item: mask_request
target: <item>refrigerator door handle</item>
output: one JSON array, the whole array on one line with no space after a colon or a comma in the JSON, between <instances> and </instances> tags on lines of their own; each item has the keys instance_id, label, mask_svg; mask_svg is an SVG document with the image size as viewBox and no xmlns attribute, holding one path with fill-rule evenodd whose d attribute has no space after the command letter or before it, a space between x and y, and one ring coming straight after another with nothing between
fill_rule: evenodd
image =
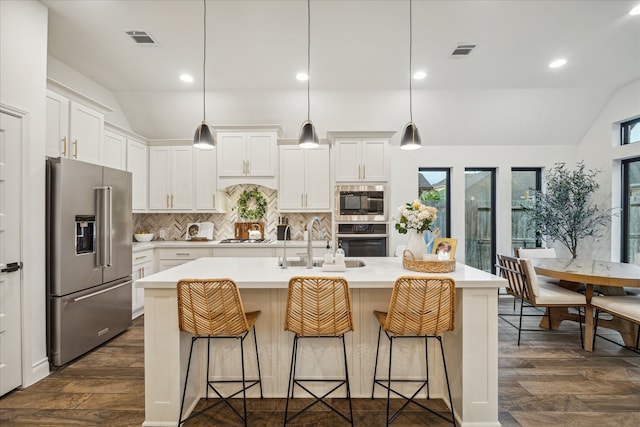
<instances>
[{"instance_id":1,"label":"refrigerator door handle","mask_svg":"<svg viewBox=\"0 0 640 427\"><path fill-rule=\"evenodd\" d=\"M112 187L108 186L96 188L97 197L98 231L98 265L104 267L108 267L112 266Z\"/></svg>"},{"instance_id":2,"label":"refrigerator door handle","mask_svg":"<svg viewBox=\"0 0 640 427\"><path fill-rule=\"evenodd\" d=\"M79 297L73 299L72 302L78 302L86 299L91 298L104 293L109 292L116 289L133 283L133 280L129 280L127 281L122 283L111 287L106 289L101 290L96 292Z\"/></svg>"}]
</instances>

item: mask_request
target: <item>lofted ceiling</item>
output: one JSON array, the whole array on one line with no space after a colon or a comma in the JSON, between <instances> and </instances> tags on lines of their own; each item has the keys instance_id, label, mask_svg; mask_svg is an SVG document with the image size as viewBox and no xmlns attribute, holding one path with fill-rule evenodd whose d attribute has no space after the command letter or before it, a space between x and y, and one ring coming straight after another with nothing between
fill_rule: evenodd
<instances>
[{"instance_id":1,"label":"lofted ceiling","mask_svg":"<svg viewBox=\"0 0 640 427\"><path fill-rule=\"evenodd\" d=\"M627 15L639 0L501 1L465 0L433 1L413 0L413 70L426 70L427 78L413 82L416 115L424 114L446 123L491 114L479 111L507 97L502 108L511 119L513 105L520 98L528 113L539 111L543 118L571 109L582 117L564 117L562 121L576 127L560 138L575 144L615 89L640 77L640 16ZM49 55L113 92L134 131L151 138L190 137L202 115L202 1L142 0L41 0L49 9ZM303 0L208 0L207 91L214 123L284 123L286 136L294 136L298 123L306 117L306 83L294 79L297 72L306 70L307 2ZM405 0L312 0L311 5L311 87L313 111L325 121L324 130L364 130L356 127L372 127L356 113L352 122L343 117L348 109L362 109L386 130L395 129L408 119L406 98L409 81L409 2ZM158 43L154 48L136 45L125 33L128 29L147 31ZM477 44L472 54L458 59L450 56L458 44ZM549 62L563 56L569 63L561 69L548 69ZM177 78L184 71L193 75L196 82L187 85ZM367 105L378 100L394 107L389 112ZM339 117L332 117L330 112L337 99L343 101L340 110ZM497 127L500 117L493 122L486 117L476 119L492 128ZM446 132L435 128L428 130L438 137ZM473 139L485 144L489 136ZM352 100L362 94L362 102ZM553 128L543 134L554 135Z\"/></svg>"}]
</instances>

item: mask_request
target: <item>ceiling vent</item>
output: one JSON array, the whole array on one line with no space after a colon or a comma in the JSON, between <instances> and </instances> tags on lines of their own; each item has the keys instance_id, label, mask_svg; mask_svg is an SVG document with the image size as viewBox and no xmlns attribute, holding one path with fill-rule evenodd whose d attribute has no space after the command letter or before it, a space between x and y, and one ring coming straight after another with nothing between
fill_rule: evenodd
<instances>
[{"instance_id":1,"label":"ceiling vent","mask_svg":"<svg viewBox=\"0 0 640 427\"><path fill-rule=\"evenodd\" d=\"M453 57L462 57L467 56L475 49L477 45L473 44L459 44L454 50L451 55Z\"/></svg>"},{"instance_id":2,"label":"ceiling vent","mask_svg":"<svg viewBox=\"0 0 640 427\"><path fill-rule=\"evenodd\" d=\"M156 42L153 39L147 32L138 30L127 30L126 33L136 44L143 46L157 46Z\"/></svg>"}]
</instances>

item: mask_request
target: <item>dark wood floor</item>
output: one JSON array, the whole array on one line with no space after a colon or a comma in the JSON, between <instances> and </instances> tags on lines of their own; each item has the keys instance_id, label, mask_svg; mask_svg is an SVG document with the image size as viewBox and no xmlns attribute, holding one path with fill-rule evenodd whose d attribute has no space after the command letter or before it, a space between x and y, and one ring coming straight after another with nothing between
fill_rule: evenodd
<instances>
[{"instance_id":1,"label":"dark wood floor","mask_svg":"<svg viewBox=\"0 0 640 427\"><path fill-rule=\"evenodd\" d=\"M578 325L564 321L559 331L524 332L520 347L516 347L517 331L500 319L499 324L499 420L505 427L572 426L597 426L640 427L640 355L600 339L596 340L596 350L591 354L580 349ZM27 389L14 391L0 399L0 426L140 426L144 419L143 318L138 318L127 332ZM281 426L284 409L284 399L256 400L249 401L249 426ZM384 400L355 399L354 404L355 425L384 426ZM227 408L212 410L187 422L185 426L227 426L238 425L238 420ZM400 426L439 426L450 425L434 416L413 408L400 416L393 425ZM321 407L304 415L292 425L316 426L347 425ZM500 312L511 311L511 299L500 298ZM433 401L428 403L435 411L447 411L443 401ZM538 320L530 318L527 323L534 326Z\"/></svg>"}]
</instances>

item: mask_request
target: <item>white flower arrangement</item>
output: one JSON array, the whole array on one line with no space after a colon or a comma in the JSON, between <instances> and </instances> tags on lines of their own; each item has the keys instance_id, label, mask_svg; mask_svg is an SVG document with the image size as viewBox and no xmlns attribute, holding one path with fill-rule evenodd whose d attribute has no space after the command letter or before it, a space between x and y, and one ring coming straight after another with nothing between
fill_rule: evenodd
<instances>
[{"instance_id":1,"label":"white flower arrangement","mask_svg":"<svg viewBox=\"0 0 640 427\"><path fill-rule=\"evenodd\" d=\"M398 207L399 218L397 223L395 225L396 230L401 234L406 234L408 230L415 230L420 233L427 231L433 231L432 226L437 217L437 208L430 206L426 206L417 199L412 202L402 206Z\"/></svg>"}]
</instances>

